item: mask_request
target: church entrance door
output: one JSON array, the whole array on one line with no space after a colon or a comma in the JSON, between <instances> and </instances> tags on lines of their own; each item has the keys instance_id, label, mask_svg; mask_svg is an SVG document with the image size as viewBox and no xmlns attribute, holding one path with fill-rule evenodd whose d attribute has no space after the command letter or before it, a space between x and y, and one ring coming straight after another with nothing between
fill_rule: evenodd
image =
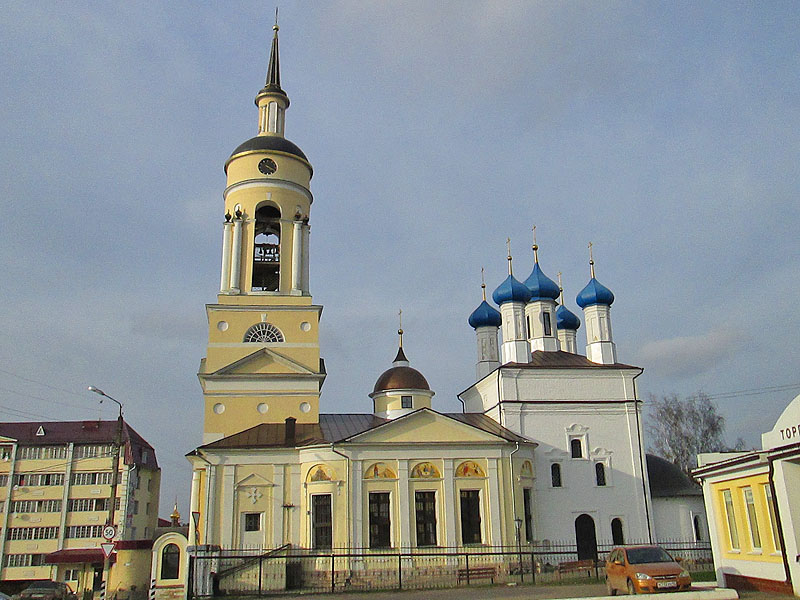
<instances>
[{"instance_id":1,"label":"church entrance door","mask_svg":"<svg viewBox=\"0 0 800 600\"><path fill-rule=\"evenodd\" d=\"M593 519L587 514L581 514L575 521L575 526L577 550L577 556L578 560L597 559L597 546L595 526Z\"/></svg>"}]
</instances>

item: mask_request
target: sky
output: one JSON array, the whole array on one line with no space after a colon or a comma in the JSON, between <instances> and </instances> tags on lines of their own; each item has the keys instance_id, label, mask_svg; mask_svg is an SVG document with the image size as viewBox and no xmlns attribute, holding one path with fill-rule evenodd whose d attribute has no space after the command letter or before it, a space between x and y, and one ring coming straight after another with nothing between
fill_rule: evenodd
<instances>
[{"instance_id":1,"label":"sky","mask_svg":"<svg viewBox=\"0 0 800 600\"><path fill-rule=\"evenodd\" d=\"M799 389L800 275L800 102L800 13L793 2L381 2L280 2L281 83L290 98L285 136L300 146L314 166L311 248L311 293L324 308L320 337L328 374L321 396L321 412L371 412L370 390L396 354L398 310L402 308L405 352L435 390L434 409L460 411L456 395L475 381L476 341L466 318L479 303L482 266L490 293L506 276L506 239L510 237L515 274L523 280L532 269L532 227L536 225L541 267L553 280L562 271L567 307L580 315L573 299L589 279L587 243L593 242L597 278L614 292L613 329L620 361L644 367L639 395L710 393L727 423L727 437L755 447ZM191 475L184 455L201 443L203 398L196 374L208 338L204 304L215 302L219 284L223 214L224 162L235 147L258 132L254 96L264 83L275 5L261 2L2 2L0 50L0 265L4 274L0 307L0 420L115 418L116 408L85 389L95 385L123 403L126 420L155 447L163 470L160 514L168 515L176 498L186 519Z\"/></svg>"}]
</instances>

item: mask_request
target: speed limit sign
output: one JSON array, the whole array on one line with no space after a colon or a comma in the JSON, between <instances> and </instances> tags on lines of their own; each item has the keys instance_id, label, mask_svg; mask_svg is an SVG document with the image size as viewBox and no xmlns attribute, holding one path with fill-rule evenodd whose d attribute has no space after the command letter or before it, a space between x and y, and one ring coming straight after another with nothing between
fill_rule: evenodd
<instances>
[{"instance_id":1,"label":"speed limit sign","mask_svg":"<svg viewBox=\"0 0 800 600\"><path fill-rule=\"evenodd\" d=\"M107 525L103 527L102 533L103 537L107 540L112 540L116 536L117 530L114 525Z\"/></svg>"}]
</instances>

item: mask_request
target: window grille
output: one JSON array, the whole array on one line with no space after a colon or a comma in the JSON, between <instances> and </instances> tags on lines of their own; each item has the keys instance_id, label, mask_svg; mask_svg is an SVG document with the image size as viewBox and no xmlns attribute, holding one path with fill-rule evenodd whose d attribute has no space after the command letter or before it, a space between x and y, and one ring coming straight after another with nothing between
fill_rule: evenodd
<instances>
[{"instance_id":1,"label":"window grille","mask_svg":"<svg viewBox=\"0 0 800 600\"><path fill-rule=\"evenodd\" d=\"M284 342L284 336L273 324L261 322L263 323L258 323L249 328L245 334L243 341L246 343L277 343Z\"/></svg>"}]
</instances>

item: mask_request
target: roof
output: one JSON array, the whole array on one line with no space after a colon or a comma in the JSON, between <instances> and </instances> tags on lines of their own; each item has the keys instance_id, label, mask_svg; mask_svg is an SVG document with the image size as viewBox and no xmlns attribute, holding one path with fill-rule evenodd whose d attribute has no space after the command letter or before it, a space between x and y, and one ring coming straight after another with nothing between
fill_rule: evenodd
<instances>
[{"instance_id":1,"label":"roof","mask_svg":"<svg viewBox=\"0 0 800 600\"><path fill-rule=\"evenodd\" d=\"M100 548L79 548L75 549L63 549L45 555L44 564L70 564L93 563L103 563L105 559L104 551ZM109 562L113 563L116 562L116 553L112 553L109 557Z\"/></svg>"},{"instance_id":2,"label":"roof","mask_svg":"<svg viewBox=\"0 0 800 600\"><path fill-rule=\"evenodd\" d=\"M593 275L588 284L579 293L576 298L576 302L581 309L585 308L592 305L606 305L610 306L614 301L614 295L607 287L602 285Z\"/></svg>"},{"instance_id":3,"label":"roof","mask_svg":"<svg viewBox=\"0 0 800 600\"><path fill-rule=\"evenodd\" d=\"M0 436L11 438L17 441L18 445L29 446L61 445L71 443L90 444L115 443L118 421L89 420L91 421L43 421L0 423ZM152 446L127 423L123 420L123 440L125 444L125 464L135 464L151 468L158 468L155 452ZM143 460L142 450L148 450ZM43 435L37 435L41 428Z\"/></svg>"},{"instance_id":4,"label":"roof","mask_svg":"<svg viewBox=\"0 0 800 600\"><path fill-rule=\"evenodd\" d=\"M695 483L677 466L664 458L651 454L647 454L646 458L651 495L654 498L689 496L703 496L702 489Z\"/></svg>"},{"instance_id":5,"label":"roof","mask_svg":"<svg viewBox=\"0 0 800 600\"><path fill-rule=\"evenodd\" d=\"M500 368L543 368L547 369L570 368L631 369L640 369L638 367L622 363L604 364L596 363L588 360L585 356L562 351L542 351L538 350L531 353L531 362L527 363L509 363L505 364Z\"/></svg>"},{"instance_id":6,"label":"roof","mask_svg":"<svg viewBox=\"0 0 800 600\"><path fill-rule=\"evenodd\" d=\"M281 152L297 156L307 162L307 157L297 145L281 136L275 135L259 135L248 140L239 145L231 154L231 158L239 154L252 151L272 151Z\"/></svg>"},{"instance_id":7,"label":"roof","mask_svg":"<svg viewBox=\"0 0 800 600\"><path fill-rule=\"evenodd\" d=\"M389 424L391 420L368 414L349 414L319 414L319 423L307 424L299 423L295 424L295 442L287 441L285 423L270 423L260 424L241 432L201 446L200 449L210 449L290 448L341 442L382 425ZM477 428L511 442L531 442L526 438L522 437L505 428L489 417L481 413L438 413L445 416Z\"/></svg>"},{"instance_id":8,"label":"roof","mask_svg":"<svg viewBox=\"0 0 800 600\"><path fill-rule=\"evenodd\" d=\"M377 380L372 394L388 390L408 389L421 390L430 390L429 384L423 375L415 369L409 366L400 365L392 367L382 373Z\"/></svg>"}]
</instances>

